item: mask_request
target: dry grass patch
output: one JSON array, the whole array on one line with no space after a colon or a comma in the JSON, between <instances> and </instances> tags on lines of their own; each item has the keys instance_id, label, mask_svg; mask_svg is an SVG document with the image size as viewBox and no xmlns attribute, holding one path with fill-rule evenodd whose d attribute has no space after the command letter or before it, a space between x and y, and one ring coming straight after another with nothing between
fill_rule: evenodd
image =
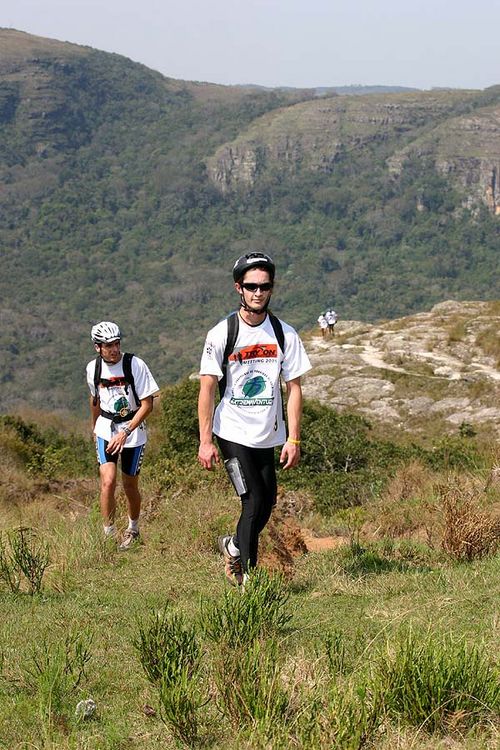
<instances>
[{"instance_id":1,"label":"dry grass patch","mask_svg":"<svg viewBox=\"0 0 500 750\"><path fill-rule=\"evenodd\" d=\"M436 474L416 460L398 469L394 476L388 483L381 501L368 510L369 518L363 530L377 537L399 538L418 537L427 537L427 529L431 521L427 501L432 496L434 484L436 480Z\"/></svg>"},{"instance_id":2,"label":"dry grass patch","mask_svg":"<svg viewBox=\"0 0 500 750\"><path fill-rule=\"evenodd\" d=\"M476 339L476 345L482 348L485 354L493 358L497 366L500 366L500 338L498 334L498 330L499 326L497 321L484 329L479 333Z\"/></svg>"},{"instance_id":3,"label":"dry grass patch","mask_svg":"<svg viewBox=\"0 0 500 750\"><path fill-rule=\"evenodd\" d=\"M470 480L464 484L458 477L451 477L448 482L437 487L444 525L442 541L442 546L445 552L457 560L468 561L481 558L496 552L500 545L500 513L498 507L486 512L480 509L481 499L478 495L477 485Z\"/></svg>"}]
</instances>

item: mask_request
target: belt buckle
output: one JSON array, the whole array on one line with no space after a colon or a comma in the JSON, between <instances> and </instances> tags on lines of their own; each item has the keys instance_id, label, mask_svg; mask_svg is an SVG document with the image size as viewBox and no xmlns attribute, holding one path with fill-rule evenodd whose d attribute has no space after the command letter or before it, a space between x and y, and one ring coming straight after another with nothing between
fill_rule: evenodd
<instances>
[{"instance_id":1,"label":"belt buckle","mask_svg":"<svg viewBox=\"0 0 500 750\"><path fill-rule=\"evenodd\" d=\"M123 418L127 416L129 413L129 409L124 407L125 408L120 409L118 413L119 413L119 416Z\"/></svg>"}]
</instances>

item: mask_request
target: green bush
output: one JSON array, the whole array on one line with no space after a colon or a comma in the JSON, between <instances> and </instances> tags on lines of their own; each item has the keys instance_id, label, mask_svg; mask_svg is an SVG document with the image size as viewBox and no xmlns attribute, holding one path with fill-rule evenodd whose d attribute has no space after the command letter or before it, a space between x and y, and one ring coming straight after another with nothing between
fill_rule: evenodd
<instances>
[{"instance_id":1,"label":"green bush","mask_svg":"<svg viewBox=\"0 0 500 750\"><path fill-rule=\"evenodd\" d=\"M29 473L40 475L47 479L80 475L93 470L95 465L95 452L92 442L77 435L64 435L53 428L43 429L33 423L27 422L17 416L5 415L0 417L0 444L12 455L24 465Z\"/></svg>"},{"instance_id":2,"label":"green bush","mask_svg":"<svg viewBox=\"0 0 500 750\"><path fill-rule=\"evenodd\" d=\"M217 643L228 643L235 647L242 646L257 638L282 631L290 621L292 616L286 609L290 593L285 585L284 579L278 575L272 575L262 568L257 568L251 572L243 592L236 588L224 590L222 601L201 600L201 626L207 638Z\"/></svg>"},{"instance_id":3,"label":"green bush","mask_svg":"<svg viewBox=\"0 0 500 750\"><path fill-rule=\"evenodd\" d=\"M266 641L253 640L238 646L227 643L222 645L214 660L213 674L224 713L229 717L235 727L249 726L260 735L268 739L274 734L283 733L289 718L290 697L282 682L282 662L280 646L276 640L271 639Z\"/></svg>"},{"instance_id":4,"label":"green bush","mask_svg":"<svg viewBox=\"0 0 500 750\"><path fill-rule=\"evenodd\" d=\"M437 641L429 635L410 632L396 643L394 651L383 658L376 669L374 685L383 697L386 708L390 715L429 732L446 731L450 724L468 726L492 718L500 710L500 673L480 646L455 641L451 636Z\"/></svg>"},{"instance_id":5,"label":"green bush","mask_svg":"<svg viewBox=\"0 0 500 750\"><path fill-rule=\"evenodd\" d=\"M179 384L165 388L162 392L162 415L161 424L164 443L164 450L167 456L178 457L187 460L194 461L198 451L199 436L197 410L197 406L199 385L198 381L186 379Z\"/></svg>"},{"instance_id":6,"label":"green bush","mask_svg":"<svg viewBox=\"0 0 500 750\"><path fill-rule=\"evenodd\" d=\"M182 615L169 612L166 607L162 612L155 613L147 623L139 622L138 633L132 643L138 652L142 666L149 680L157 687L162 720L167 724L176 736L189 745L196 741L198 734L198 711L205 701L200 683L201 650L196 637L195 628L185 624Z\"/></svg>"},{"instance_id":7,"label":"green bush","mask_svg":"<svg viewBox=\"0 0 500 750\"><path fill-rule=\"evenodd\" d=\"M35 532L30 528L21 527L9 532L0 533L0 580L7 584L13 594L20 590L22 579L27 582L29 593L33 595L39 593L42 587L42 580L46 569L49 563L49 549L47 544L39 540Z\"/></svg>"}]
</instances>

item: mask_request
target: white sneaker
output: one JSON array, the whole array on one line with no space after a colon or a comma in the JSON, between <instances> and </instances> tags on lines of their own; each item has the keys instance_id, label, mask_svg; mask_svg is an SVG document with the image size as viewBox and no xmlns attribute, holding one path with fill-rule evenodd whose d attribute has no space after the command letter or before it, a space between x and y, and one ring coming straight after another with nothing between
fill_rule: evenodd
<instances>
[{"instance_id":1,"label":"white sneaker","mask_svg":"<svg viewBox=\"0 0 500 750\"><path fill-rule=\"evenodd\" d=\"M236 556L231 555L228 549L228 545L232 538L231 536L220 536L218 539L218 546L220 551L224 558L225 566L225 574L232 585L241 585L243 581L243 578L240 555Z\"/></svg>"},{"instance_id":2,"label":"white sneaker","mask_svg":"<svg viewBox=\"0 0 500 750\"><path fill-rule=\"evenodd\" d=\"M137 545L140 541L140 534L138 530L128 529L124 533L121 544L119 546L119 551L125 551L130 549Z\"/></svg>"}]
</instances>

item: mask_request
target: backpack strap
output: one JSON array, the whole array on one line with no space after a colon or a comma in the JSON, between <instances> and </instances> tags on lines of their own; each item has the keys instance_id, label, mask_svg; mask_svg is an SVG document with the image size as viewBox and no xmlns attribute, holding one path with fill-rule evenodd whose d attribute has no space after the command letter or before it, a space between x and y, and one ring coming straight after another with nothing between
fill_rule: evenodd
<instances>
[{"instance_id":1,"label":"backpack strap","mask_svg":"<svg viewBox=\"0 0 500 750\"><path fill-rule=\"evenodd\" d=\"M123 365L124 379L131 388L138 407L142 404L136 392L134 379L132 371L132 359L134 355L133 353L124 353L123 358ZM100 355L98 355L95 360L94 381L94 385L95 393L93 399L93 405L96 406L99 399L98 392L99 384L101 383L102 363L102 359Z\"/></svg>"},{"instance_id":2,"label":"backpack strap","mask_svg":"<svg viewBox=\"0 0 500 750\"><path fill-rule=\"evenodd\" d=\"M98 390L101 378L102 364L102 359L100 355L98 355L95 360L94 381L94 389L95 391L93 399L93 407L97 406L97 403L99 399Z\"/></svg>"},{"instance_id":3,"label":"backpack strap","mask_svg":"<svg viewBox=\"0 0 500 750\"><path fill-rule=\"evenodd\" d=\"M275 335L279 346L284 356L285 353L285 338L283 328L280 320L269 311L268 310L268 315ZM283 389L281 377L280 378L280 388L282 407L282 412L283 420L286 426L285 398L284 389ZM280 375L281 373L281 367L280 369Z\"/></svg>"},{"instance_id":4,"label":"backpack strap","mask_svg":"<svg viewBox=\"0 0 500 750\"><path fill-rule=\"evenodd\" d=\"M134 398L138 407L141 405L141 401L138 396L135 388L135 384L134 377L132 371L132 359L134 355L133 353L124 353L123 358L123 370L125 379L131 387Z\"/></svg>"},{"instance_id":5,"label":"backpack strap","mask_svg":"<svg viewBox=\"0 0 500 750\"><path fill-rule=\"evenodd\" d=\"M278 343L284 356L285 353L285 339L284 332L282 326L281 321L268 310L268 316L270 320L275 335Z\"/></svg>"},{"instance_id":6,"label":"backpack strap","mask_svg":"<svg viewBox=\"0 0 500 750\"><path fill-rule=\"evenodd\" d=\"M227 318L227 323L228 327L226 344L221 365L221 369L223 374L219 382L219 391L220 399L222 399L225 392L227 381L227 369L229 357L233 351L237 338L239 330L239 316L237 311L230 314Z\"/></svg>"}]
</instances>

